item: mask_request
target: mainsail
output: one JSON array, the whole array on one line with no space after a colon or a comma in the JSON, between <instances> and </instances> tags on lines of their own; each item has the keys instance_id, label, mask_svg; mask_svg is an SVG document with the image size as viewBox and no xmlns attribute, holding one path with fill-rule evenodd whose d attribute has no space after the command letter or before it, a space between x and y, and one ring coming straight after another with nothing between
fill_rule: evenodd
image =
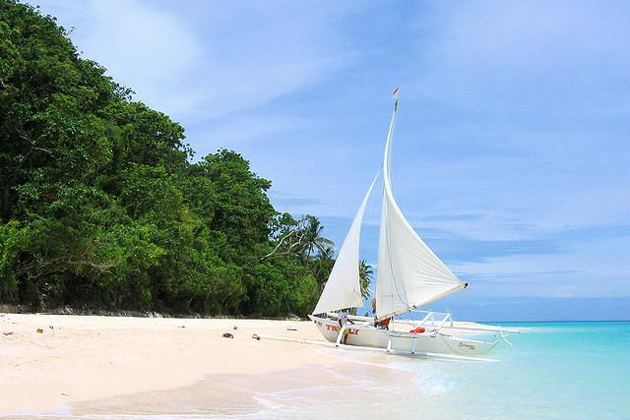
<instances>
[{"instance_id":1,"label":"mainsail","mask_svg":"<svg viewBox=\"0 0 630 420\"><path fill-rule=\"evenodd\" d=\"M372 182L352 223L349 231L344 241L325 287L314 311L313 314L317 314L349 308L354 308L363 306L363 301L361 293L359 274L359 255L360 233L365 208L374 185L378 177L378 173Z\"/></svg>"},{"instance_id":2,"label":"mainsail","mask_svg":"<svg viewBox=\"0 0 630 420\"><path fill-rule=\"evenodd\" d=\"M456 291L465 288L467 284L458 279L438 257L434 254L413 229L403 215L393 196L390 172L390 161L394 126L398 103L397 98L388 133L384 156L383 173L384 188L379 241L378 263L376 293L376 319L382 319L409 311L421 305L429 303Z\"/></svg>"}]
</instances>

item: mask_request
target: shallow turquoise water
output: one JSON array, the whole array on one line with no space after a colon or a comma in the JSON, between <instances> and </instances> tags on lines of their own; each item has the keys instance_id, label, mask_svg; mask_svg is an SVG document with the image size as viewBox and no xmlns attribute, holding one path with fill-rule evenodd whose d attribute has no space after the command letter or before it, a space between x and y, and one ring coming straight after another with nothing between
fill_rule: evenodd
<instances>
[{"instance_id":1,"label":"shallow turquoise water","mask_svg":"<svg viewBox=\"0 0 630 420\"><path fill-rule=\"evenodd\" d=\"M457 409L472 419L510 418L515 419L538 418L561 419L630 419L630 322L572 322L559 323L510 324L524 330L521 334L512 336L513 347L503 346L492 355L503 361L494 365L470 366L460 369L450 366L443 370L454 378L455 384L450 394Z\"/></svg>"},{"instance_id":2,"label":"shallow turquoise water","mask_svg":"<svg viewBox=\"0 0 630 420\"><path fill-rule=\"evenodd\" d=\"M295 418L428 419L463 419L474 420L507 419L564 419L568 420L595 419L630 419L630 322L572 322L568 323L511 323L504 326L523 328L522 333L510 337L514 347L503 345L492 353L500 362L494 363L425 361L397 356L364 354L357 352L344 352L348 365L363 364L365 369L330 373L339 377L339 387L314 387L310 389L278 394L259 395L258 400L268 408L252 414L252 418ZM375 373L374 366L386 367ZM333 350L329 350L332 357L339 357Z\"/></svg>"}]
</instances>

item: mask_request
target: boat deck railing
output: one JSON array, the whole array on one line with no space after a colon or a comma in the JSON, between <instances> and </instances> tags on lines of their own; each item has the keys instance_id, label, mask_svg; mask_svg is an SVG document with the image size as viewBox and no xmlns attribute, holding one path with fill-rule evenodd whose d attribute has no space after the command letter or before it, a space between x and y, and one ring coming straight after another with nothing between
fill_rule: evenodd
<instances>
[{"instance_id":1,"label":"boat deck railing","mask_svg":"<svg viewBox=\"0 0 630 420\"><path fill-rule=\"evenodd\" d=\"M392 323L399 324L410 325L416 327L423 327L430 330L435 333L445 328L452 330L457 330L473 332L491 332L503 334L508 333L520 333L520 329L510 328L505 328L500 326L477 324L470 324L468 325L460 323L454 321L451 313L445 313L430 311L413 310L409 312L425 315L422 319L418 320L406 319L397 319ZM374 318L370 317L354 315L348 315L348 319L352 321L357 321L367 326L374 326ZM334 312L329 312L325 315L333 319L337 319L338 314ZM354 324L352 325L357 327L361 324Z\"/></svg>"}]
</instances>

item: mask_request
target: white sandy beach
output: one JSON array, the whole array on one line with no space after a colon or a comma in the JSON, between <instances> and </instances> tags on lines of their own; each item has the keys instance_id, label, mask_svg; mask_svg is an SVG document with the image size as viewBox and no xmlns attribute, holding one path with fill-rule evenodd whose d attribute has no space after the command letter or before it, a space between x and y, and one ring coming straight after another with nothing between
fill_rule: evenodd
<instances>
[{"instance_id":1,"label":"white sandy beach","mask_svg":"<svg viewBox=\"0 0 630 420\"><path fill-rule=\"evenodd\" d=\"M245 379L267 374L296 371L315 366L330 366L340 362L317 351L317 347L295 343L252 339L253 333L319 340L322 336L310 322L253 320L142 318L52 315L29 315L1 314L0 319L0 378L0 415L23 413L58 413L71 406L73 413L86 407L93 412L105 406L115 411L110 402L122 396L137 395L151 391L154 396L161 390L183 389L205 379L221 375L224 391L216 390L210 398L205 397L205 404L215 409L230 405L236 392L255 392L260 387L273 387L273 383ZM230 388L231 377L247 383ZM224 332L233 333L234 339L222 338ZM133 403L133 398L128 398L125 404Z\"/></svg>"}]
</instances>

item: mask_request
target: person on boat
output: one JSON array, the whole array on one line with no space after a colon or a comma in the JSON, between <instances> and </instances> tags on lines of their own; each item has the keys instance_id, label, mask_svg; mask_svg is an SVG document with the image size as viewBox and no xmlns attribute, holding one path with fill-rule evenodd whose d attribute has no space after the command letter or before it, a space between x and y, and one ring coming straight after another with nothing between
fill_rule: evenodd
<instances>
[{"instance_id":1,"label":"person on boat","mask_svg":"<svg viewBox=\"0 0 630 420\"><path fill-rule=\"evenodd\" d=\"M338 320L340 327L342 327L346 325L347 323L354 324L354 322L350 319L346 310L343 310L338 313Z\"/></svg>"},{"instance_id":2,"label":"person on boat","mask_svg":"<svg viewBox=\"0 0 630 420\"><path fill-rule=\"evenodd\" d=\"M338 313L338 321L340 328L342 328L348 323L353 324L355 323L351 320L350 320L346 310L343 310ZM349 334L349 330L347 328L345 331L344 329L344 334L342 340L342 344L346 344L347 339Z\"/></svg>"},{"instance_id":3,"label":"person on boat","mask_svg":"<svg viewBox=\"0 0 630 420\"><path fill-rule=\"evenodd\" d=\"M376 320L375 318L375 327L382 329L389 329L389 325L392 318L391 317L380 320Z\"/></svg>"},{"instance_id":4,"label":"person on boat","mask_svg":"<svg viewBox=\"0 0 630 420\"><path fill-rule=\"evenodd\" d=\"M374 297L371 301L371 307L373 315L377 314L376 313L376 297Z\"/></svg>"}]
</instances>

